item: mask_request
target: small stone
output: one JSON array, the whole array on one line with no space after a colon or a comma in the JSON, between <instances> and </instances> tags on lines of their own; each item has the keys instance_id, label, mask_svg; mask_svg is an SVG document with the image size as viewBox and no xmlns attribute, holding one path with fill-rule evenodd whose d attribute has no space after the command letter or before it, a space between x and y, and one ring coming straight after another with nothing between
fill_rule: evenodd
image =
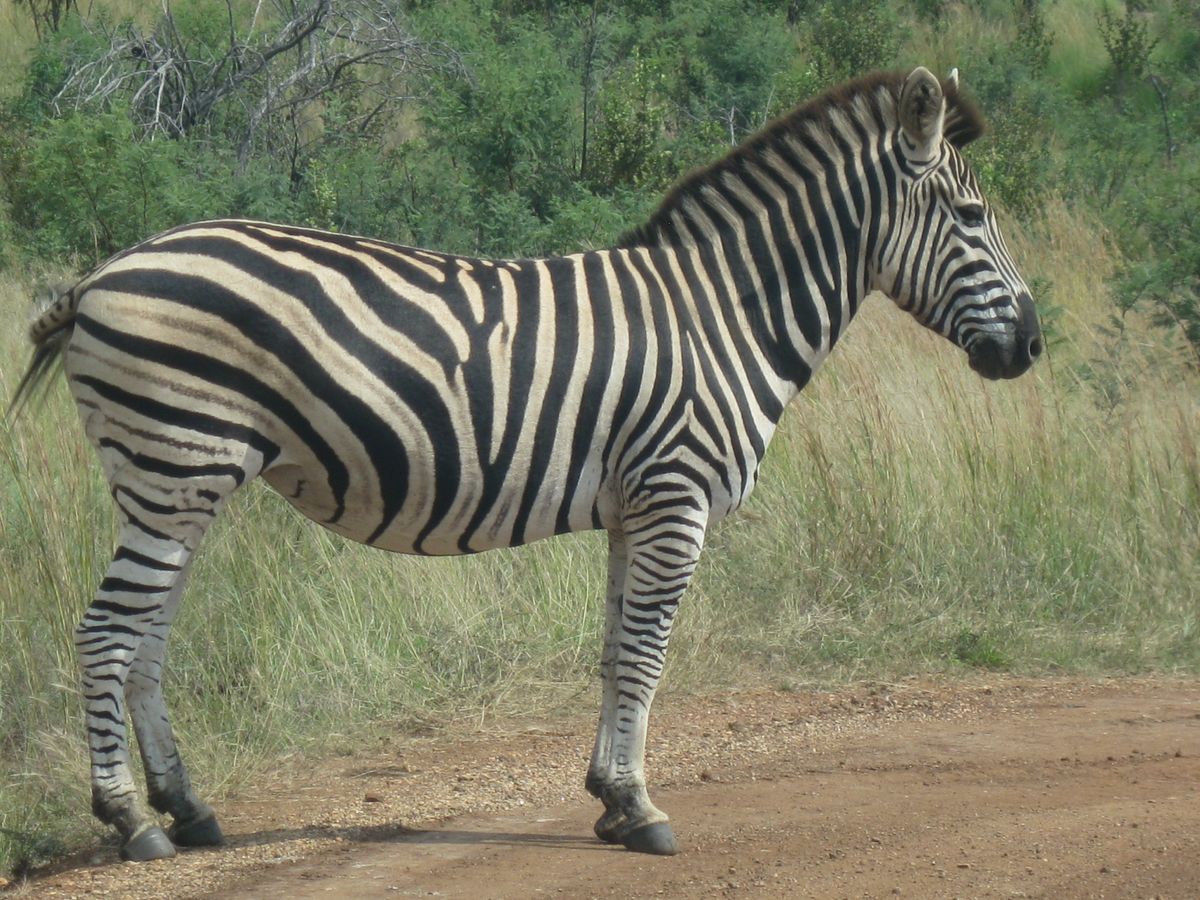
<instances>
[{"instance_id":1,"label":"small stone","mask_svg":"<svg viewBox=\"0 0 1200 900\"><path fill-rule=\"evenodd\" d=\"M382 802L383 797L379 794L374 792L367 792L364 796L363 801L366 803L378 803Z\"/></svg>"}]
</instances>

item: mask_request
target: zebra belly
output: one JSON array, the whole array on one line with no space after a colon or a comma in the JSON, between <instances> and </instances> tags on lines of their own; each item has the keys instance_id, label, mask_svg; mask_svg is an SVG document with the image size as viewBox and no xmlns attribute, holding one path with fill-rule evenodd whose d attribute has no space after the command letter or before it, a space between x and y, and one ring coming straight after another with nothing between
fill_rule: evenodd
<instances>
[{"instance_id":1,"label":"zebra belly","mask_svg":"<svg viewBox=\"0 0 1200 900\"><path fill-rule=\"evenodd\" d=\"M596 527L598 518L603 528L612 523L609 511L616 506L596 485L579 484L564 505L564 480L557 471L541 479L534 491L525 479L513 475L494 484L478 468L465 474L447 514L437 518L431 516L428 503L395 503L400 512L388 522L382 518L376 479L351 480L343 504L336 503L323 471L313 471L286 458L262 472L265 480L302 514L343 537L393 552L428 555L462 555L495 548L516 546L559 534ZM431 483L435 477L433 466L427 466L416 477ZM416 484L414 490L431 497L427 484Z\"/></svg>"}]
</instances>

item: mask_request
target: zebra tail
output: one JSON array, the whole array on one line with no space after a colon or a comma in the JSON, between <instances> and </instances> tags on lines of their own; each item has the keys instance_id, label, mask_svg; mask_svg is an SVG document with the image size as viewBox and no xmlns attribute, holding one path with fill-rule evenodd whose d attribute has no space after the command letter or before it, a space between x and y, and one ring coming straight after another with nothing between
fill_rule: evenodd
<instances>
[{"instance_id":1,"label":"zebra tail","mask_svg":"<svg viewBox=\"0 0 1200 900\"><path fill-rule=\"evenodd\" d=\"M39 398L45 394L45 389L73 331L77 302L74 283L61 283L44 288L35 295L34 317L29 329L29 337L34 346L33 356L10 401L5 417L8 422L15 422L22 410L41 387Z\"/></svg>"}]
</instances>

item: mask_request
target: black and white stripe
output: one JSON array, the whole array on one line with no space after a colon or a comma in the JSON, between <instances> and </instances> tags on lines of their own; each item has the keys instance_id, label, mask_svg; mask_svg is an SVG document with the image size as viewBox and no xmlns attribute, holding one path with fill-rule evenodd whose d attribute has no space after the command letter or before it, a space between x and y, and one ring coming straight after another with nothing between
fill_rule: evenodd
<instances>
[{"instance_id":1,"label":"black and white stripe","mask_svg":"<svg viewBox=\"0 0 1200 900\"><path fill-rule=\"evenodd\" d=\"M564 532L603 528L611 535L603 703L587 787L605 803L596 834L640 851L675 852L670 826L647 796L642 765L648 710L661 673L671 624L711 524L745 501L781 413L832 349L867 294L878 288L969 352L972 365L988 377L1011 377L1027 369L1039 348L1032 304L958 147L979 132L978 116L957 91L920 68L909 75L875 75L844 86L792 113L674 191L653 218L616 248L551 259L488 261L401 247L373 240L258 222L217 220L173 229L112 258L52 300L32 329L36 357L17 395L24 398L60 350L88 435L97 447L122 521L119 549L75 637L83 667L96 813L121 829L128 858L154 858L174 851L137 795L128 764L126 711L138 733L154 808L173 815L176 845L216 843L221 836L211 809L195 796L177 752L160 691L163 651L188 564L209 524L236 488L260 475L308 517L351 539L403 553L458 554L516 545Z\"/></svg>"}]
</instances>

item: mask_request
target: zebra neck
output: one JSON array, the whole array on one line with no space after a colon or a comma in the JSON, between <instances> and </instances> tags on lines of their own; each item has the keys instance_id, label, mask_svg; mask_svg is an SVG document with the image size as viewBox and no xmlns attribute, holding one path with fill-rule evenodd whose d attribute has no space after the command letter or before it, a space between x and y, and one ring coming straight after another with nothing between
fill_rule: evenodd
<instances>
[{"instance_id":1,"label":"zebra neck","mask_svg":"<svg viewBox=\"0 0 1200 900\"><path fill-rule=\"evenodd\" d=\"M776 392L782 407L806 384L842 334L869 289L868 259L878 231L867 191L846 188L851 178L827 165L815 176L811 167L801 168L803 147L789 147L787 142L774 152L725 174L718 182L699 186L694 195L683 197L668 219L671 229L662 233L679 251L695 258L705 273L706 300L728 317L736 317L752 338L767 377L777 385Z\"/></svg>"}]
</instances>

